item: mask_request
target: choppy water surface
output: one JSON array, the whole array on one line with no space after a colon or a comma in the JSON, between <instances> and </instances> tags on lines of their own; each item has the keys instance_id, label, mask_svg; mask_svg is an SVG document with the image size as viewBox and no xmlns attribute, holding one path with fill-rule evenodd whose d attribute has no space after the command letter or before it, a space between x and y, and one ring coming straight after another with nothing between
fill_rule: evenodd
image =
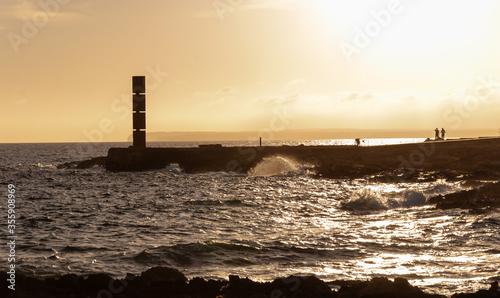
<instances>
[{"instance_id":1,"label":"choppy water surface","mask_svg":"<svg viewBox=\"0 0 500 298\"><path fill-rule=\"evenodd\" d=\"M484 285L500 278L500 214L494 212L479 214L457 209L442 211L425 204L426 199L434 195L455 192L465 188L461 182L374 184L363 179L355 180L313 179L306 167L280 157L268 158L248 174L223 173L185 174L175 164L163 170L137 173L110 173L100 168L85 170L57 170L54 165L75 159L61 153L73 151L75 144L20 145L0 145L2 159L0 164L1 184L14 183L18 189L17 214L21 217L17 224L19 237L17 266L24 271L41 277L70 272L80 274L103 272L122 278L127 273L139 273L151 266L164 265L178 268L189 277L224 278L231 274L250 277L256 280L268 280L292 274L315 274L325 280L350 279L366 279L376 276L403 277L431 292L446 294L488 288ZM6 215L6 205L3 199L0 205ZM108 144L99 149L105 154Z\"/></svg>"}]
</instances>

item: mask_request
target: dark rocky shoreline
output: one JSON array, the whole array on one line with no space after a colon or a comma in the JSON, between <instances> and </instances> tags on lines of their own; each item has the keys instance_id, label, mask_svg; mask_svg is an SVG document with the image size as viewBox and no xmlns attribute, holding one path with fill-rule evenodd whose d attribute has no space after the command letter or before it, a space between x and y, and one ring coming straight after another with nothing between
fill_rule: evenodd
<instances>
[{"instance_id":1,"label":"dark rocky shoreline","mask_svg":"<svg viewBox=\"0 0 500 298\"><path fill-rule=\"evenodd\" d=\"M0 297L40 298L51 297L71 297L76 298L99 297L133 298L142 297L154 298L158 297L189 298L258 298L262 297L277 298L291 297L318 298L382 298L393 297L416 298L445 297L440 295L426 293L418 288L410 285L406 279L396 278L392 281L384 277L376 277L368 281L335 281L327 283L314 276L291 276L287 278L278 278L271 282L256 282L249 279L230 275L228 280L205 280L201 278L188 279L176 269L164 267L154 267L137 276L129 274L123 279L114 279L105 274L93 274L87 277L68 274L57 278L48 278L43 280L16 274L16 291L8 290L9 281L6 272L0 274ZM493 282L488 290L481 290L475 293L465 294L455 293L452 298L500 298L500 289L497 282Z\"/></svg>"}]
</instances>

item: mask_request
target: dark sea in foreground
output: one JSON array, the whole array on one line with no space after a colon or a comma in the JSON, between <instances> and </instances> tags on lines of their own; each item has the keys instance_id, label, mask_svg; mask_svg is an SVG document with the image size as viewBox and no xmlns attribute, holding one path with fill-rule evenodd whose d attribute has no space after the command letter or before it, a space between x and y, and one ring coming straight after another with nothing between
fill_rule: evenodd
<instances>
[{"instance_id":1,"label":"dark sea in foreground","mask_svg":"<svg viewBox=\"0 0 500 298\"><path fill-rule=\"evenodd\" d=\"M469 188L465 182L440 180L416 183L374 183L364 179L346 180L313 178L308 166L279 156L264 160L249 173L221 173L185 174L176 164L161 170L136 173L110 173L99 167L85 170L57 169L58 164L105 155L109 147L128 147L128 143L107 143L87 146L79 144L0 144L0 180L5 198L0 201L3 222L1 235L7 240L7 184L16 185L16 229L18 236L16 251L16 268L25 274L41 278L70 273L81 275L102 272L121 279L128 273L138 274L153 266L175 267L188 277L225 278L233 274L259 281L266 281L293 274L315 275L324 280L365 280L377 276L402 277L428 292L448 295L459 292L470 292L488 288L490 283L500 278L500 212L494 211L479 214L461 209L440 210L425 202L432 196L457 192ZM278 142L274 144L350 144L351 140L322 140L302 142ZM364 145L422 141L415 139L368 140ZM199 143L157 143L150 146L197 146ZM7 271L7 249L3 249L1 271ZM249 142L225 142L224 145L249 145Z\"/></svg>"}]
</instances>

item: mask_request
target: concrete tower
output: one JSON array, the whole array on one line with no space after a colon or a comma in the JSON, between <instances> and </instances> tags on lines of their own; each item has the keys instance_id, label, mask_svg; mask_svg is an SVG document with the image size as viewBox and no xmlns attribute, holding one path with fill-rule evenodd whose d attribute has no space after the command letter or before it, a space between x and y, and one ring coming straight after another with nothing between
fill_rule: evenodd
<instances>
[{"instance_id":1,"label":"concrete tower","mask_svg":"<svg viewBox=\"0 0 500 298\"><path fill-rule=\"evenodd\" d=\"M145 76L133 76L132 80L133 90L133 146L137 147L146 148L146 96L146 91Z\"/></svg>"}]
</instances>

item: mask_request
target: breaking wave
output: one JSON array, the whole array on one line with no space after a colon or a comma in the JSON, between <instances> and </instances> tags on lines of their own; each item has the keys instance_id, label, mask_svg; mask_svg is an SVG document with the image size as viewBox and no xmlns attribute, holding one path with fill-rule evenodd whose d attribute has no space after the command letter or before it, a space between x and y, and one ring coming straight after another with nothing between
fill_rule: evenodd
<instances>
[{"instance_id":1,"label":"breaking wave","mask_svg":"<svg viewBox=\"0 0 500 298\"><path fill-rule=\"evenodd\" d=\"M215 262L219 264L230 262L225 256L231 254L236 256L233 260L239 257L249 257L249 254L261 252L262 248L259 245L253 244L217 242L213 241L207 242L200 242L174 245L170 246L161 246L143 250L132 258L137 262L148 265L155 264L165 264L174 265L191 266L203 262ZM252 261L246 260L249 264L253 264L257 262L256 257Z\"/></svg>"},{"instance_id":2,"label":"breaking wave","mask_svg":"<svg viewBox=\"0 0 500 298\"><path fill-rule=\"evenodd\" d=\"M38 164L33 164L32 166L39 168L47 168L54 169L57 167L52 164L36 163Z\"/></svg>"},{"instance_id":3,"label":"breaking wave","mask_svg":"<svg viewBox=\"0 0 500 298\"><path fill-rule=\"evenodd\" d=\"M176 163L172 163L161 169L153 170L148 171L151 172L160 172L171 173L177 175L183 174L185 173L183 168L178 164Z\"/></svg>"},{"instance_id":4,"label":"breaking wave","mask_svg":"<svg viewBox=\"0 0 500 298\"><path fill-rule=\"evenodd\" d=\"M271 157L266 157L253 168L249 170L248 174L252 177L264 177L280 175L301 174L307 174L308 170L313 166L302 164L290 158L281 156L273 156Z\"/></svg>"},{"instance_id":5,"label":"breaking wave","mask_svg":"<svg viewBox=\"0 0 500 298\"><path fill-rule=\"evenodd\" d=\"M184 169L179 166L179 164L171 164L164 168L164 171L170 172L176 174L182 174L184 173Z\"/></svg>"},{"instance_id":6,"label":"breaking wave","mask_svg":"<svg viewBox=\"0 0 500 298\"><path fill-rule=\"evenodd\" d=\"M458 192L463 190L464 188L460 183L454 182L456 183L448 182L443 179L439 179L429 185L431 186L426 192L426 196L430 197L438 195L444 195L446 194Z\"/></svg>"},{"instance_id":7,"label":"breaking wave","mask_svg":"<svg viewBox=\"0 0 500 298\"><path fill-rule=\"evenodd\" d=\"M412 190L406 190L402 192L393 194L381 194L380 192L369 189L363 189L353 193L352 197L348 201L341 204L342 209L351 210L387 210L397 208L406 207L423 206L426 202L426 196L418 191Z\"/></svg>"}]
</instances>

